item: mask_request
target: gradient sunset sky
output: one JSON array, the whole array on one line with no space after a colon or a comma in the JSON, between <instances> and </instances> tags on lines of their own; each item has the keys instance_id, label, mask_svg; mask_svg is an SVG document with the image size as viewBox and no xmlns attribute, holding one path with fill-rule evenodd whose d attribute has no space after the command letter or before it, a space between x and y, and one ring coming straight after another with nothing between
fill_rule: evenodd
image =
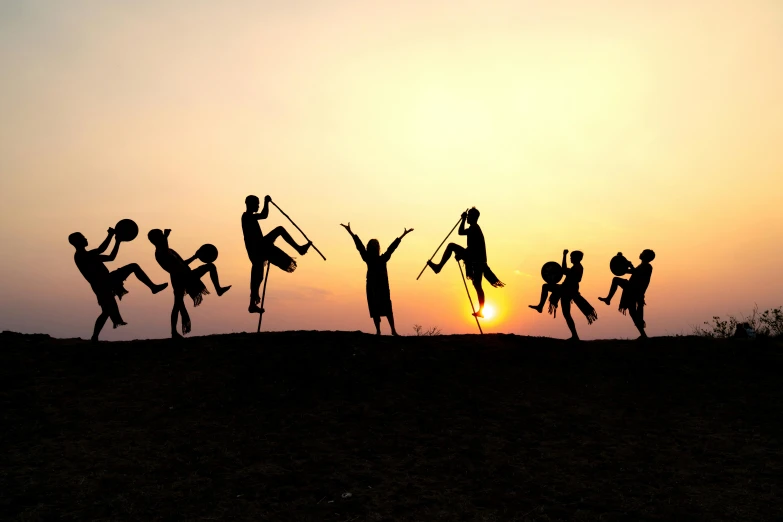
<instances>
[{"instance_id":1,"label":"gradient sunset sky","mask_svg":"<svg viewBox=\"0 0 783 522\"><path fill-rule=\"evenodd\" d=\"M171 246L187 257L204 242L218 246L220 279L235 286L224 296L209 295L192 313L194 335L255 330L257 317L246 313L250 268L239 225L246 194L270 195L304 230L329 260L310 252L293 275L273 269L269 282L264 330L314 329L374 331L364 295L365 266L340 223L350 222L363 241L378 237L383 249L407 227L414 227L388 265L398 331L411 335L414 323L456 334L476 331L456 264L414 278L466 207L479 208L491 266L507 288L485 290L498 316L483 323L485 331L569 337L565 322L527 308L539 298L542 263L560 260L563 248L585 252L582 294L598 309L599 320L591 326L575 311L576 324L583 339L637 336L630 319L597 301L612 281L607 262L620 250L634 262L645 247L657 253L645 311L650 335L681 334L715 315L736 314L783 305L783 1L587 1L294 1L287 2L135 1L0 1L0 239L0 329L88 339L100 308L74 263L67 235L81 230L94 248L120 218L134 218L142 231L109 268L137 261L155 281L168 281L145 234L151 228L172 228ZM171 291L154 296L132 279L119 308L129 325L101 334L107 340L168 336ZM274 208L262 230L284 224L298 241L301 237Z\"/></svg>"}]
</instances>

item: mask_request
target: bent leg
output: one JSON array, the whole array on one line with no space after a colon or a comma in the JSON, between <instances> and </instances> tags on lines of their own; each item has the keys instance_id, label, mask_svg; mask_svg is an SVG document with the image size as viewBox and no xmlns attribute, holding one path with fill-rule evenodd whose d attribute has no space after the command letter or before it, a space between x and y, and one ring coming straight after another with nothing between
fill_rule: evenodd
<instances>
[{"instance_id":1,"label":"bent leg","mask_svg":"<svg viewBox=\"0 0 783 522\"><path fill-rule=\"evenodd\" d=\"M160 292L168 286L168 283L163 283L159 285L153 283L150 279L137 263L131 263L133 264L126 265L112 272L112 277L124 281L132 274L136 276L136 278L151 290L153 294Z\"/></svg>"},{"instance_id":2,"label":"bent leg","mask_svg":"<svg viewBox=\"0 0 783 522\"><path fill-rule=\"evenodd\" d=\"M608 296L605 298L599 297L598 299L608 305L612 304L611 301L617 290L619 286L625 289L628 283L628 280L623 278L618 277L614 277L612 282Z\"/></svg>"},{"instance_id":3,"label":"bent leg","mask_svg":"<svg viewBox=\"0 0 783 522\"><path fill-rule=\"evenodd\" d=\"M447 246L439 263L432 263L432 261L428 261L428 265L435 273L439 273L444 265L450 258L454 253L458 259L462 257L466 249L460 245L453 243L449 243Z\"/></svg>"},{"instance_id":4,"label":"bent leg","mask_svg":"<svg viewBox=\"0 0 783 522\"><path fill-rule=\"evenodd\" d=\"M200 266L193 270L193 272L199 279L205 275L208 271L211 280L218 296L220 296L224 293L229 290L231 286L223 287L220 286L218 274L217 269L213 263L207 263Z\"/></svg>"},{"instance_id":5,"label":"bent leg","mask_svg":"<svg viewBox=\"0 0 783 522\"><path fill-rule=\"evenodd\" d=\"M553 291L553 287L548 282L542 285L540 301L538 305L529 305L529 307L541 313L542 313L545 302L549 292Z\"/></svg>"},{"instance_id":6,"label":"bent leg","mask_svg":"<svg viewBox=\"0 0 783 522\"><path fill-rule=\"evenodd\" d=\"M301 255L305 255L307 252L312 242L308 242L301 246L297 244L286 230L282 226L278 226L265 236L265 240L274 243L277 238L280 237Z\"/></svg>"}]
</instances>

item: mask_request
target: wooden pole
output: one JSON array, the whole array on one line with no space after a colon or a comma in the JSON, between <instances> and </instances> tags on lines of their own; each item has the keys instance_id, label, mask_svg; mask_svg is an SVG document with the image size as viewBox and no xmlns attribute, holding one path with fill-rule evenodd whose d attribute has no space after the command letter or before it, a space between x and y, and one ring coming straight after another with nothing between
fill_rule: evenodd
<instances>
[{"instance_id":1,"label":"wooden pole","mask_svg":"<svg viewBox=\"0 0 783 522\"><path fill-rule=\"evenodd\" d=\"M271 263L267 260L267 266L266 275L264 281L261 304L260 306L262 311L259 315L258 327L257 328L257 333L260 333L260 330L264 311L264 305L266 289L270 271Z\"/></svg>"},{"instance_id":2,"label":"wooden pole","mask_svg":"<svg viewBox=\"0 0 783 522\"><path fill-rule=\"evenodd\" d=\"M277 204L270 200L271 203L295 226L308 242L310 242L309 238L306 235L296 224ZM326 260L325 256L318 249L313 243L311 248L314 248L324 260Z\"/></svg>"},{"instance_id":3,"label":"wooden pole","mask_svg":"<svg viewBox=\"0 0 783 522\"><path fill-rule=\"evenodd\" d=\"M472 313L475 313L474 305L468 288L466 282L465 276L461 265L459 261L457 260L458 265L460 270L465 288L471 305ZM474 315L474 319L475 319L481 335L483 335L483 331L481 327L477 316Z\"/></svg>"},{"instance_id":4,"label":"wooden pole","mask_svg":"<svg viewBox=\"0 0 783 522\"><path fill-rule=\"evenodd\" d=\"M453 232L462 221L462 216L460 219L451 230L444 240L441 243L428 261L428 262L432 260L438 252L442 246L448 239ZM420 273L415 280L418 280L426 269L429 264L425 263L424 267Z\"/></svg>"}]
</instances>

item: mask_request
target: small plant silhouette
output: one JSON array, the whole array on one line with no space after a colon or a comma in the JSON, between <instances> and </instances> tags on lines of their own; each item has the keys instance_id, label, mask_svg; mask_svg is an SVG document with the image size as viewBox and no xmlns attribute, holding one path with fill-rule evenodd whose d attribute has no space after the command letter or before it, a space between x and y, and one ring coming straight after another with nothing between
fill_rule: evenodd
<instances>
[{"instance_id":1,"label":"small plant silhouette","mask_svg":"<svg viewBox=\"0 0 783 522\"><path fill-rule=\"evenodd\" d=\"M760 312L756 304L749 317L742 316L738 318L734 316L728 316L725 320L718 316L713 316L712 321L702 323L706 326L696 326L693 334L713 338L730 338L736 336L738 326L742 326L752 328L757 337L777 337L783 335L783 307L774 308Z\"/></svg>"},{"instance_id":2,"label":"small plant silhouette","mask_svg":"<svg viewBox=\"0 0 783 522\"><path fill-rule=\"evenodd\" d=\"M429 329L425 329L420 325L414 323L413 328L416 336L437 336L442 334L441 330L436 326Z\"/></svg>"}]
</instances>

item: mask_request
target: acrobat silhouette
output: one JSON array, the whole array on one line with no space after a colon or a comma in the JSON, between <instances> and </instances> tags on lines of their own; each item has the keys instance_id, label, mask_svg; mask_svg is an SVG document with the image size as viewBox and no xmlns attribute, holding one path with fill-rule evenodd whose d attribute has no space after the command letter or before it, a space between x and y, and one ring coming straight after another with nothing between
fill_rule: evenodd
<instances>
[{"instance_id":1,"label":"acrobat silhouette","mask_svg":"<svg viewBox=\"0 0 783 522\"><path fill-rule=\"evenodd\" d=\"M350 222L346 225L341 224L351 236L362 259L367 264L366 285L366 291L369 313L373 320L376 328L376 334L381 335L380 325L382 317L387 317L393 336L399 336L395 328L387 269L387 263L403 238L414 229L405 229L402 235L394 240L384 253L380 254L380 242L376 239L369 240L366 249L358 236L351 231Z\"/></svg>"},{"instance_id":2,"label":"acrobat silhouette","mask_svg":"<svg viewBox=\"0 0 783 522\"><path fill-rule=\"evenodd\" d=\"M619 287L624 289L620 299L619 310L624 314L628 313L640 334L639 339L646 339L644 315L645 294L650 282L653 268L650 263L655 259L655 252L646 248L639 256L641 262L636 268L620 252L610 261L610 268L614 274L618 276L630 273L630 278L614 277L612 281L609 293L606 298L601 297L597 298L609 306L613 297Z\"/></svg>"},{"instance_id":3,"label":"acrobat silhouette","mask_svg":"<svg viewBox=\"0 0 783 522\"><path fill-rule=\"evenodd\" d=\"M562 313L572 335L569 340L579 341L574 321L571 315L571 303L573 302L585 316L590 325L597 319L597 313L594 309L579 292L579 284L583 276L583 267L580 263L584 256L581 251L573 251L570 257L572 265L569 269L567 263L568 250L564 250L560 273L553 277L548 277L546 271L555 272L552 268L557 268L556 262L546 263L542 269L542 274L547 282L542 286L541 297L539 305L528 305L541 314L548 294L550 295L548 312L555 316L559 301L562 306ZM565 279L561 285L557 283L564 273ZM547 265L556 265L551 268Z\"/></svg>"},{"instance_id":4,"label":"acrobat silhouette","mask_svg":"<svg viewBox=\"0 0 783 522\"><path fill-rule=\"evenodd\" d=\"M483 233L477 222L480 215L479 211L474 207L462 213L462 219L460 223L458 233L467 236L467 249L455 243L449 243L439 264L428 260L427 264L437 275L453 253L457 261L463 261L467 278L471 280L478 296L479 304L479 310L472 314L477 317L483 317L483 311L485 300L485 295L482 286L482 279L485 278L494 287L499 288L505 286L488 267L485 241ZM466 222L471 226L465 229Z\"/></svg>"},{"instance_id":5,"label":"acrobat silhouette","mask_svg":"<svg viewBox=\"0 0 783 522\"><path fill-rule=\"evenodd\" d=\"M182 318L182 334L188 334L192 327L190 317L185 305L184 298L186 292L193 300L194 306L200 306L204 296L210 293L200 279L208 272L218 296L222 295L230 289L232 285L221 287L216 267L212 262L207 262L191 270L189 265L197 258L204 258L204 252L198 251L191 257L185 260L174 250L169 247L168 240L171 230L154 229L149 231L148 236L149 241L155 246L155 257L161 267L170 274L174 297L174 303L171 314L171 332L172 338L179 338L183 337L176 331L178 316ZM213 260L217 257L217 251L213 246L213 251L206 255Z\"/></svg>"},{"instance_id":6,"label":"acrobat silhouette","mask_svg":"<svg viewBox=\"0 0 783 522\"><path fill-rule=\"evenodd\" d=\"M250 288L250 303L247 312L254 313L264 313L263 309L258 306L261 301L259 291L264 275L264 267L268 262L286 272L293 273L297 266L297 262L281 249L274 245L276 238L281 237L301 255L305 255L312 244L311 240L303 245L298 245L283 227L278 226L266 235L263 235L258 221L268 217L269 209L269 203L273 201L269 195L265 196L263 210L258 214L260 202L257 196L250 195L245 198L246 210L242 215L242 226L245 244L248 256L252 264Z\"/></svg>"},{"instance_id":7,"label":"acrobat silhouette","mask_svg":"<svg viewBox=\"0 0 783 522\"><path fill-rule=\"evenodd\" d=\"M74 261L79 270L90 285L97 298L101 311L95 323L91 341L97 342L101 331L107 319L111 318L114 328L128 324L122 319L115 296L121 300L124 295L128 293L124 286L125 281L132 273L155 294L166 288L169 283L154 284L138 264L134 263L123 266L110 272L104 263L114 261L118 253L121 242L133 240L139 230L131 220L124 220L118 223L118 228L129 224L131 231L122 238L116 236L114 228L109 228L107 236L103 242L95 249L87 250L88 242L82 233L76 232L69 235L69 243L75 247ZM112 241L115 237L115 243L110 255L102 255Z\"/></svg>"}]
</instances>

